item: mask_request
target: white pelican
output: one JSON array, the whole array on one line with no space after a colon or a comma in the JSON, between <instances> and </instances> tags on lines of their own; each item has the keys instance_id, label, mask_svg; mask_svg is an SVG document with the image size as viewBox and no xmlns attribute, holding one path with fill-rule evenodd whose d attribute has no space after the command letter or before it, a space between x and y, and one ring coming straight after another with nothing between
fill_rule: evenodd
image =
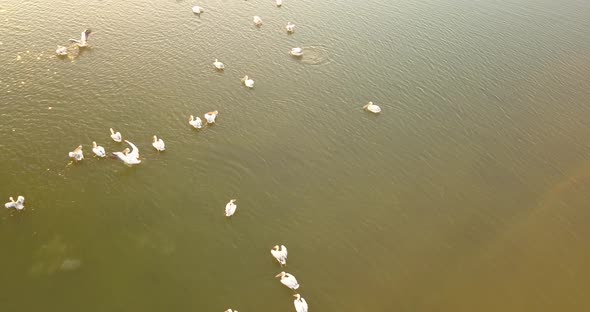
<instances>
[{"instance_id":1,"label":"white pelican","mask_svg":"<svg viewBox=\"0 0 590 312\"><path fill-rule=\"evenodd\" d=\"M223 70L224 69L224 65L223 63L218 61L218 59L214 59L216 60L213 62L214 67L219 70Z\"/></svg>"},{"instance_id":2,"label":"white pelican","mask_svg":"<svg viewBox=\"0 0 590 312\"><path fill-rule=\"evenodd\" d=\"M245 75L241 80L245 85L246 86L250 88L253 88L254 84L254 80L251 79L247 76L249 75Z\"/></svg>"},{"instance_id":3,"label":"white pelican","mask_svg":"<svg viewBox=\"0 0 590 312\"><path fill-rule=\"evenodd\" d=\"M302 48L298 47L295 47L294 49L293 47L289 53L290 55L295 56L301 56L303 55L303 51Z\"/></svg>"},{"instance_id":4,"label":"white pelican","mask_svg":"<svg viewBox=\"0 0 590 312\"><path fill-rule=\"evenodd\" d=\"M58 45L56 50L56 54L59 56L66 56L68 54L67 47L61 46Z\"/></svg>"},{"instance_id":5,"label":"white pelican","mask_svg":"<svg viewBox=\"0 0 590 312\"><path fill-rule=\"evenodd\" d=\"M286 26L286 29L288 33L293 33L295 28L295 24L293 24L290 22L288 22Z\"/></svg>"},{"instance_id":6,"label":"white pelican","mask_svg":"<svg viewBox=\"0 0 590 312\"><path fill-rule=\"evenodd\" d=\"M155 134L153 137L153 141L152 145L156 150L160 151L164 151L165 149L165 145L164 141L160 138L159 140Z\"/></svg>"},{"instance_id":7,"label":"white pelican","mask_svg":"<svg viewBox=\"0 0 590 312\"><path fill-rule=\"evenodd\" d=\"M111 129L110 127L111 137L115 142L122 142L122 137L120 132L115 132L112 127Z\"/></svg>"},{"instance_id":8,"label":"white pelican","mask_svg":"<svg viewBox=\"0 0 590 312\"><path fill-rule=\"evenodd\" d=\"M223 312L238 312L238 310L235 310L229 309L225 311Z\"/></svg>"},{"instance_id":9,"label":"white pelican","mask_svg":"<svg viewBox=\"0 0 590 312\"><path fill-rule=\"evenodd\" d=\"M281 279L281 283L290 288L294 290L299 288L299 285L295 277L292 275L283 271L274 277L280 277Z\"/></svg>"},{"instance_id":10,"label":"white pelican","mask_svg":"<svg viewBox=\"0 0 590 312\"><path fill-rule=\"evenodd\" d=\"M190 115L189 122L189 124L195 128L200 129L202 126L202 120L198 117L197 116L195 120L195 117L192 115Z\"/></svg>"},{"instance_id":11,"label":"white pelican","mask_svg":"<svg viewBox=\"0 0 590 312\"><path fill-rule=\"evenodd\" d=\"M96 142L94 140L93 142L93 146L92 150L96 156L101 157L106 157L106 153L104 148L102 146L98 146Z\"/></svg>"},{"instance_id":12,"label":"white pelican","mask_svg":"<svg viewBox=\"0 0 590 312\"><path fill-rule=\"evenodd\" d=\"M193 13L199 15L203 12L204 12L204 9L202 7L198 6L193 6L192 9Z\"/></svg>"},{"instance_id":13,"label":"white pelican","mask_svg":"<svg viewBox=\"0 0 590 312\"><path fill-rule=\"evenodd\" d=\"M206 118L207 123L214 123L217 115L218 115L218 111L216 110L217 111L212 111L205 114L204 115L205 120Z\"/></svg>"},{"instance_id":14,"label":"white pelican","mask_svg":"<svg viewBox=\"0 0 590 312\"><path fill-rule=\"evenodd\" d=\"M276 0L276 5L277 7L281 7L282 3L282 0Z\"/></svg>"},{"instance_id":15,"label":"white pelican","mask_svg":"<svg viewBox=\"0 0 590 312\"><path fill-rule=\"evenodd\" d=\"M381 112L381 108L377 105L373 104L372 100L365 105L364 104L363 109L367 110L373 113L379 113Z\"/></svg>"},{"instance_id":16,"label":"white pelican","mask_svg":"<svg viewBox=\"0 0 590 312\"><path fill-rule=\"evenodd\" d=\"M225 211L225 216L229 217L232 216L235 212L237 208L237 205L233 203L237 200L236 199L232 199L226 204Z\"/></svg>"},{"instance_id":17,"label":"white pelican","mask_svg":"<svg viewBox=\"0 0 590 312\"><path fill-rule=\"evenodd\" d=\"M253 19L254 24L257 26L261 26L262 24L262 19L258 16L254 16Z\"/></svg>"},{"instance_id":18,"label":"white pelican","mask_svg":"<svg viewBox=\"0 0 590 312\"><path fill-rule=\"evenodd\" d=\"M89 29L85 29L81 34L80 40L72 39L70 39L71 42L76 43L77 43L78 46L82 48L83 47L88 47L87 40L91 32L91 30Z\"/></svg>"},{"instance_id":19,"label":"white pelican","mask_svg":"<svg viewBox=\"0 0 590 312\"><path fill-rule=\"evenodd\" d=\"M297 298L294 301L294 305L297 312L306 312L308 311L308 307L307 303L304 298L303 298L298 294L294 294L296 295L292 295Z\"/></svg>"},{"instance_id":20,"label":"white pelican","mask_svg":"<svg viewBox=\"0 0 590 312\"><path fill-rule=\"evenodd\" d=\"M24 209L24 204L25 198L22 196L18 196L16 201L14 201L13 197L9 197L10 202L5 203L5 206L7 209L14 208L18 210L20 210Z\"/></svg>"},{"instance_id":21,"label":"white pelican","mask_svg":"<svg viewBox=\"0 0 590 312\"><path fill-rule=\"evenodd\" d=\"M72 158L77 161L80 161L84 159L82 148L82 145L79 145L76 149L68 154L70 158Z\"/></svg>"},{"instance_id":22,"label":"white pelican","mask_svg":"<svg viewBox=\"0 0 590 312\"><path fill-rule=\"evenodd\" d=\"M132 150L129 150L129 148L124 148L126 149L122 152L115 152L112 154L118 157L118 158L128 165L133 165L141 163L141 161L139 158L139 151L137 147L132 143L127 140L124 141L131 146Z\"/></svg>"},{"instance_id":23,"label":"white pelican","mask_svg":"<svg viewBox=\"0 0 590 312\"><path fill-rule=\"evenodd\" d=\"M286 265L286 262L288 254L287 248L283 245L279 246L280 245L276 245L271 249L271 253L276 260L282 265L280 266Z\"/></svg>"}]
</instances>

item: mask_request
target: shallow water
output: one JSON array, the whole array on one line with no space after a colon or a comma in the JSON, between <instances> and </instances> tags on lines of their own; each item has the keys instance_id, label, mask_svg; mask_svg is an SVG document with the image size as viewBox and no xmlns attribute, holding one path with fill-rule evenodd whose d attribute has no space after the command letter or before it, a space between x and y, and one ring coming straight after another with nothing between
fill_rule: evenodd
<instances>
[{"instance_id":1,"label":"shallow water","mask_svg":"<svg viewBox=\"0 0 590 312\"><path fill-rule=\"evenodd\" d=\"M282 270L268 252L275 243L289 247L288 271L296 276L312 311L590 311L586 294L590 259L589 237L590 139L590 79L590 3L581 0L439 1L338 1L285 0L280 9L271 1L204 0L197 3L206 10L199 18L191 12L191 1L7 1L0 3L0 199L24 194L26 209L21 212L2 210L0 216L2 311L176 311L186 310L293 311L292 292L272 277ZM139 147L143 163L130 168L115 160L92 158L91 143L96 141L110 153L126 147L109 139L110 126ZM58 59L53 52L87 27L92 29L88 48L72 58ZM219 109L217 124L196 131L188 125L188 116ZM86 160L72 165L66 154L82 143ZM232 219L223 218L224 205L235 197L239 208ZM167 151L158 154L150 145L154 133L166 141ZM381 106L383 113L375 116L360 109L369 100ZM255 80L255 89L247 90L239 81L246 74ZM292 47L303 46L305 55L299 59L287 55ZM216 72L211 64L216 57L227 65L224 72ZM264 23L259 29L252 24L252 15L261 15ZM298 26L291 36L283 28L289 20Z\"/></svg>"}]
</instances>

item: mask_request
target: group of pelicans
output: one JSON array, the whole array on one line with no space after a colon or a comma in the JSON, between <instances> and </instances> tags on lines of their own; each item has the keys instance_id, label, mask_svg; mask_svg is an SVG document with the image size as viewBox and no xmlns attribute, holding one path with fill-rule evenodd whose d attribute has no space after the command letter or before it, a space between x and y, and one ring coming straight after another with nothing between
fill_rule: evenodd
<instances>
[{"instance_id":1,"label":"group of pelicans","mask_svg":"<svg viewBox=\"0 0 590 312\"><path fill-rule=\"evenodd\" d=\"M112 140L119 143L125 141L131 148L126 148L120 152L113 152L112 154L128 165L134 165L142 163L139 157L139 149L131 142L123 139L120 132L115 132L111 127L110 131ZM284 245L276 245L271 250L271 254L279 263L282 268L286 263L288 254L287 249ZM293 275L283 271L274 277L280 278L280 282L294 291L299 288L299 283ZM85 29L81 34L80 40L74 39L69 39L73 43L73 47L84 48L88 46L87 40L91 32L91 29ZM296 292L295 295L294 305L297 312L308 312L308 306L307 301ZM23 210L25 198L19 195L15 201L11 196L10 201L5 204L5 208L13 208L17 210ZM225 216L230 217L234 215L237 208L236 199L232 199L225 205ZM77 162L82 161L84 157L81 144L67 155ZM197 129L203 128L203 121L198 116L190 115L188 124ZM103 146L99 146L96 142L92 142L93 145L92 150L95 155L100 158L105 158L107 154ZM156 150L161 152L165 150L165 144L163 140L154 135L152 145ZM376 114L381 113L381 108L372 102L368 102L363 109ZM212 111L204 114L204 118L208 124L214 123L219 111ZM246 75L241 80L244 85L249 88L253 88L255 81ZM303 49L299 47L295 47L288 53L293 56L298 57L303 56ZM68 48L63 46L58 46L56 53L59 57L68 55ZM218 70L225 70L225 65L216 58L212 65ZM193 6L192 10L195 14L199 15L205 11L201 6ZM286 26L287 33L293 33L295 29L295 24L288 22ZM259 27L262 25L262 19L258 16L254 16L253 19L254 24ZM282 4L282 0L276 0L276 4L279 8ZM228 309L224 312L237 312L237 310Z\"/></svg>"}]
</instances>

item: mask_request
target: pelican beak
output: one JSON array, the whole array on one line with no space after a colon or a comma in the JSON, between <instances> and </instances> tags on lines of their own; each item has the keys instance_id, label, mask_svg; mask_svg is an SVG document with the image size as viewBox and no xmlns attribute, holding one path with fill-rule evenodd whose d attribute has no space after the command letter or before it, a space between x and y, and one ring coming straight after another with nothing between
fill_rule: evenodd
<instances>
[{"instance_id":1,"label":"pelican beak","mask_svg":"<svg viewBox=\"0 0 590 312\"><path fill-rule=\"evenodd\" d=\"M281 273L280 273L276 275L275 278L279 277L283 274Z\"/></svg>"},{"instance_id":2,"label":"pelican beak","mask_svg":"<svg viewBox=\"0 0 590 312\"><path fill-rule=\"evenodd\" d=\"M297 294L292 295L295 297L296 297L299 295Z\"/></svg>"}]
</instances>

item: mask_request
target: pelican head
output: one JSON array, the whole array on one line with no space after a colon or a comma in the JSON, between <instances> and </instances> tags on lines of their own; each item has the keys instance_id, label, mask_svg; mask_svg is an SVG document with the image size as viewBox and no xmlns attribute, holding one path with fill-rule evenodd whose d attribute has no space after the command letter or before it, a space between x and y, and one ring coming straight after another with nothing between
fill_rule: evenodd
<instances>
[{"instance_id":1,"label":"pelican head","mask_svg":"<svg viewBox=\"0 0 590 312\"><path fill-rule=\"evenodd\" d=\"M301 298L300 294L295 294L292 296L296 297L297 301L298 300Z\"/></svg>"},{"instance_id":2,"label":"pelican head","mask_svg":"<svg viewBox=\"0 0 590 312\"><path fill-rule=\"evenodd\" d=\"M195 116L191 115L190 114L189 121L194 121L194 117Z\"/></svg>"},{"instance_id":3,"label":"pelican head","mask_svg":"<svg viewBox=\"0 0 590 312\"><path fill-rule=\"evenodd\" d=\"M97 143L94 141L91 143L93 144L93 148L96 148L97 147Z\"/></svg>"},{"instance_id":4,"label":"pelican head","mask_svg":"<svg viewBox=\"0 0 590 312\"><path fill-rule=\"evenodd\" d=\"M283 277L287 274L283 271L283 272L280 273L275 276L275 278L280 277L282 278Z\"/></svg>"},{"instance_id":5,"label":"pelican head","mask_svg":"<svg viewBox=\"0 0 590 312\"><path fill-rule=\"evenodd\" d=\"M276 244L273 248L273 250L279 251L277 250L279 250L279 246L277 245Z\"/></svg>"},{"instance_id":6,"label":"pelican head","mask_svg":"<svg viewBox=\"0 0 590 312\"><path fill-rule=\"evenodd\" d=\"M153 137L153 142L157 142L158 140L157 136L155 134Z\"/></svg>"},{"instance_id":7,"label":"pelican head","mask_svg":"<svg viewBox=\"0 0 590 312\"><path fill-rule=\"evenodd\" d=\"M128 155L126 154L130 153L130 149L129 148L125 148L123 151L123 154Z\"/></svg>"}]
</instances>

